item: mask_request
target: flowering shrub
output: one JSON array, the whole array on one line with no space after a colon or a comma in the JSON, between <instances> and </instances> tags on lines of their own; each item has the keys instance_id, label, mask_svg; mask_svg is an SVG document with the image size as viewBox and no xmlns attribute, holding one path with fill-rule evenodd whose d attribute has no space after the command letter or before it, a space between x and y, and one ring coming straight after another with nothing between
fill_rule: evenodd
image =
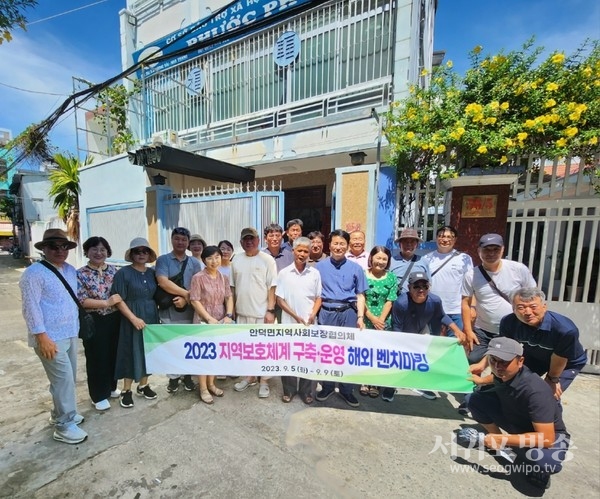
<instances>
[{"instance_id":1,"label":"flowering shrub","mask_svg":"<svg viewBox=\"0 0 600 499\"><path fill-rule=\"evenodd\" d=\"M571 56L558 52L550 54L546 60L538 61L544 48L533 46L533 39L525 43L521 50L483 57L480 45L470 52L471 66L462 77L453 70L451 61L434 69L429 88L411 87L409 97L393 104L387 115L385 134L390 144L390 163L396 164L400 176L408 180L423 180L433 173L446 177L456 176L460 171L473 166L497 167L501 165L510 166L513 157L531 153L550 157L570 155L586 158L589 173L599 172L597 166L591 165L591 154L598 151L600 132L600 45L598 41L586 42Z\"/></svg>"}]
</instances>

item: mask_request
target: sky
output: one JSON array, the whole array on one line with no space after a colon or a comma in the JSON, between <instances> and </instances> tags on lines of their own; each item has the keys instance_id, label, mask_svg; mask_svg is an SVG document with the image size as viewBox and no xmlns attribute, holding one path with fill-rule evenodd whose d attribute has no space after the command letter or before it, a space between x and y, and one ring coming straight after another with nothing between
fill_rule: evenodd
<instances>
[{"instance_id":1,"label":"sky","mask_svg":"<svg viewBox=\"0 0 600 499\"><path fill-rule=\"evenodd\" d=\"M119 11L126 7L126 0L39 0L38 6L25 12L29 23L27 31L14 30L12 42L0 44L0 129L11 129L14 138L31 123L38 123L51 114L73 91L72 76L98 83L121 72ZM557 50L571 53L587 38L600 40L600 3L596 0L439 0L435 23L434 49L446 51L445 60L452 60L457 71L463 72L469 67L468 52L477 45L482 45L484 55L517 49L534 34L537 44L545 47L549 53ZM50 134L51 142L63 152L76 153L75 123L72 115L63 119Z\"/></svg>"}]
</instances>

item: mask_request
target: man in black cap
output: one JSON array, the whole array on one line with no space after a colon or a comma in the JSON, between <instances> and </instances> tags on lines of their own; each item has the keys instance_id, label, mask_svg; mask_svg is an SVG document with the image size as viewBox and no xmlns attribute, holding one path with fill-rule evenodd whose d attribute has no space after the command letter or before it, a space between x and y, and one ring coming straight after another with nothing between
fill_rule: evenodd
<instances>
[{"instance_id":1,"label":"man in black cap","mask_svg":"<svg viewBox=\"0 0 600 499\"><path fill-rule=\"evenodd\" d=\"M441 324L449 328L455 335L459 342L463 344L466 338L462 332L444 311L441 300L437 295L429 293L430 281L427 273L420 271L411 273L408 279L408 293L401 294L392 306L392 330L397 331L418 334L423 334L429 323L436 324L439 328ZM382 393L382 399L392 402L395 389L391 388L385 388ZM431 391L414 390L428 400L434 400L437 396Z\"/></svg>"},{"instance_id":2,"label":"man in black cap","mask_svg":"<svg viewBox=\"0 0 600 499\"><path fill-rule=\"evenodd\" d=\"M489 449L511 448L524 463L526 476L531 483L542 488L549 487L550 475L560 471L569 445L569 436L562 418L562 408L555 400L553 391L540 377L524 366L523 347L520 343L510 338L498 337L490 341L486 353L494 378L494 390L476 391L470 397L468 407L476 421L484 427L486 435L475 435L472 428L465 428L458 432L457 439L459 443L474 446L479 440ZM472 441L466 442L470 436Z\"/></svg>"},{"instance_id":3,"label":"man in black cap","mask_svg":"<svg viewBox=\"0 0 600 499\"><path fill-rule=\"evenodd\" d=\"M511 294L518 289L524 287L536 287L536 283L530 271L524 264L502 258L504 251L504 244L502 236L491 233L481 236L478 247L478 254L482 263L478 267L474 267L465 274L461 291L462 299L461 304L464 332L467 338L468 359L470 363L477 363L484 357L489 341L498 335L501 318L512 312ZM471 308L475 308L476 316L474 326L471 322Z\"/></svg>"}]
</instances>

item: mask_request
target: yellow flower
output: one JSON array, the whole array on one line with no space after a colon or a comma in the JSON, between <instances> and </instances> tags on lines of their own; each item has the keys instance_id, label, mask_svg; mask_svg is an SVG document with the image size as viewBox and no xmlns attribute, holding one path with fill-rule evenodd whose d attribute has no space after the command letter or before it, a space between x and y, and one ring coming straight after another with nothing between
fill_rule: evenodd
<instances>
[{"instance_id":1,"label":"yellow flower","mask_svg":"<svg viewBox=\"0 0 600 499\"><path fill-rule=\"evenodd\" d=\"M574 112L570 114L569 115L569 119L572 121L578 121L580 118L580 113Z\"/></svg>"},{"instance_id":2,"label":"yellow flower","mask_svg":"<svg viewBox=\"0 0 600 499\"><path fill-rule=\"evenodd\" d=\"M491 124L492 125L496 123L497 119L496 117L489 117L485 119L485 123L487 124Z\"/></svg>"},{"instance_id":3,"label":"yellow flower","mask_svg":"<svg viewBox=\"0 0 600 499\"><path fill-rule=\"evenodd\" d=\"M588 78L592 75L592 69L588 66L586 66L583 70L584 75Z\"/></svg>"},{"instance_id":4,"label":"yellow flower","mask_svg":"<svg viewBox=\"0 0 600 499\"><path fill-rule=\"evenodd\" d=\"M490 104L490 108L493 110L497 110L500 106L499 102L497 101L492 101Z\"/></svg>"},{"instance_id":5,"label":"yellow flower","mask_svg":"<svg viewBox=\"0 0 600 499\"><path fill-rule=\"evenodd\" d=\"M556 145L559 147L565 147L567 143L567 142L565 138L561 138L556 141Z\"/></svg>"},{"instance_id":6,"label":"yellow flower","mask_svg":"<svg viewBox=\"0 0 600 499\"><path fill-rule=\"evenodd\" d=\"M548 108L550 107L554 107L556 105L556 101L553 99L549 99L545 102L544 106Z\"/></svg>"},{"instance_id":7,"label":"yellow flower","mask_svg":"<svg viewBox=\"0 0 600 499\"><path fill-rule=\"evenodd\" d=\"M482 145L478 147L477 152L481 154L486 154L488 151L487 147L484 145Z\"/></svg>"},{"instance_id":8,"label":"yellow flower","mask_svg":"<svg viewBox=\"0 0 600 499\"><path fill-rule=\"evenodd\" d=\"M524 126L528 128L533 128L536 124L534 120L529 119L525 121Z\"/></svg>"},{"instance_id":9,"label":"yellow flower","mask_svg":"<svg viewBox=\"0 0 600 499\"><path fill-rule=\"evenodd\" d=\"M509 104L508 102L504 102L500 104L500 109L504 110L508 110L509 108Z\"/></svg>"},{"instance_id":10,"label":"yellow flower","mask_svg":"<svg viewBox=\"0 0 600 499\"><path fill-rule=\"evenodd\" d=\"M528 137L528 134L525 132L521 132L517 134L517 136L518 140L522 142L523 141Z\"/></svg>"},{"instance_id":11,"label":"yellow flower","mask_svg":"<svg viewBox=\"0 0 600 499\"><path fill-rule=\"evenodd\" d=\"M570 127L565 130L565 135L568 137L572 137L578 133L578 128L576 127Z\"/></svg>"},{"instance_id":12,"label":"yellow flower","mask_svg":"<svg viewBox=\"0 0 600 499\"><path fill-rule=\"evenodd\" d=\"M507 156L503 155L500 159L500 164L503 164L507 162L508 160Z\"/></svg>"},{"instance_id":13,"label":"yellow flower","mask_svg":"<svg viewBox=\"0 0 600 499\"><path fill-rule=\"evenodd\" d=\"M594 137L592 137L588 142L589 145L594 145L598 144L598 137L596 136Z\"/></svg>"},{"instance_id":14,"label":"yellow flower","mask_svg":"<svg viewBox=\"0 0 600 499\"><path fill-rule=\"evenodd\" d=\"M513 146L514 145L514 141L512 139L508 138L506 138L505 143L506 146L509 147Z\"/></svg>"},{"instance_id":15,"label":"yellow flower","mask_svg":"<svg viewBox=\"0 0 600 499\"><path fill-rule=\"evenodd\" d=\"M440 154L446 151L446 146L442 144L441 144L433 150L434 153L439 154Z\"/></svg>"},{"instance_id":16,"label":"yellow flower","mask_svg":"<svg viewBox=\"0 0 600 499\"><path fill-rule=\"evenodd\" d=\"M563 63L565 59L565 55L561 53L557 53L551 57L551 62L555 64L561 64Z\"/></svg>"},{"instance_id":17,"label":"yellow flower","mask_svg":"<svg viewBox=\"0 0 600 499\"><path fill-rule=\"evenodd\" d=\"M411 179L416 181L417 179L418 181L420 176L418 172L413 172L411 175Z\"/></svg>"},{"instance_id":18,"label":"yellow flower","mask_svg":"<svg viewBox=\"0 0 600 499\"><path fill-rule=\"evenodd\" d=\"M537 82L533 82L530 84L530 88L535 89L537 88L538 84Z\"/></svg>"},{"instance_id":19,"label":"yellow flower","mask_svg":"<svg viewBox=\"0 0 600 499\"><path fill-rule=\"evenodd\" d=\"M554 83L555 82L551 82L546 85L546 89L549 93L550 92L557 90L559 88L558 84Z\"/></svg>"},{"instance_id":20,"label":"yellow flower","mask_svg":"<svg viewBox=\"0 0 600 499\"><path fill-rule=\"evenodd\" d=\"M420 74L421 77L422 75L422 77L427 75L428 73L427 69L424 68L424 70L423 68Z\"/></svg>"},{"instance_id":21,"label":"yellow flower","mask_svg":"<svg viewBox=\"0 0 600 499\"><path fill-rule=\"evenodd\" d=\"M478 45L474 47L472 51L474 54L478 54L482 51L483 47L480 45Z\"/></svg>"},{"instance_id":22,"label":"yellow flower","mask_svg":"<svg viewBox=\"0 0 600 499\"><path fill-rule=\"evenodd\" d=\"M448 60L446 64L446 65L448 68L452 68L453 67L453 63L452 60Z\"/></svg>"},{"instance_id":23,"label":"yellow flower","mask_svg":"<svg viewBox=\"0 0 600 499\"><path fill-rule=\"evenodd\" d=\"M415 135L414 132L410 131L406 133L406 137L409 141L410 140L414 139Z\"/></svg>"}]
</instances>

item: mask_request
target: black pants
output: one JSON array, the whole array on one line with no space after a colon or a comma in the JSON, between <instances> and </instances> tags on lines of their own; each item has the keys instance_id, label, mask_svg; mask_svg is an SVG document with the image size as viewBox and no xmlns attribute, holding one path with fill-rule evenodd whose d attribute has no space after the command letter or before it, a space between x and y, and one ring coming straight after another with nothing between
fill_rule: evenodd
<instances>
[{"instance_id":1,"label":"black pants","mask_svg":"<svg viewBox=\"0 0 600 499\"><path fill-rule=\"evenodd\" d=\"M297 392L303 400L307 395L312 395L312 380L307 379L303 378L299 378L294 376L281 376L282 385L284 395L294 396Z\"/></svg>"},{"instance_id":2,"label":"black pants","mask_svg":"<svg viewBox=\"0 0 600 499\"><path fill-rule=\"evenodd\" d=\"M94 403L110 398L110 392L116 388L115 370L116 356L121 315L118 311L107 315L101 315L97 313L92 313L96 327L96 332L91 339L83 342L86 359L86 367L88 390L91 398Z\"/></svg>"}]
</instances>

